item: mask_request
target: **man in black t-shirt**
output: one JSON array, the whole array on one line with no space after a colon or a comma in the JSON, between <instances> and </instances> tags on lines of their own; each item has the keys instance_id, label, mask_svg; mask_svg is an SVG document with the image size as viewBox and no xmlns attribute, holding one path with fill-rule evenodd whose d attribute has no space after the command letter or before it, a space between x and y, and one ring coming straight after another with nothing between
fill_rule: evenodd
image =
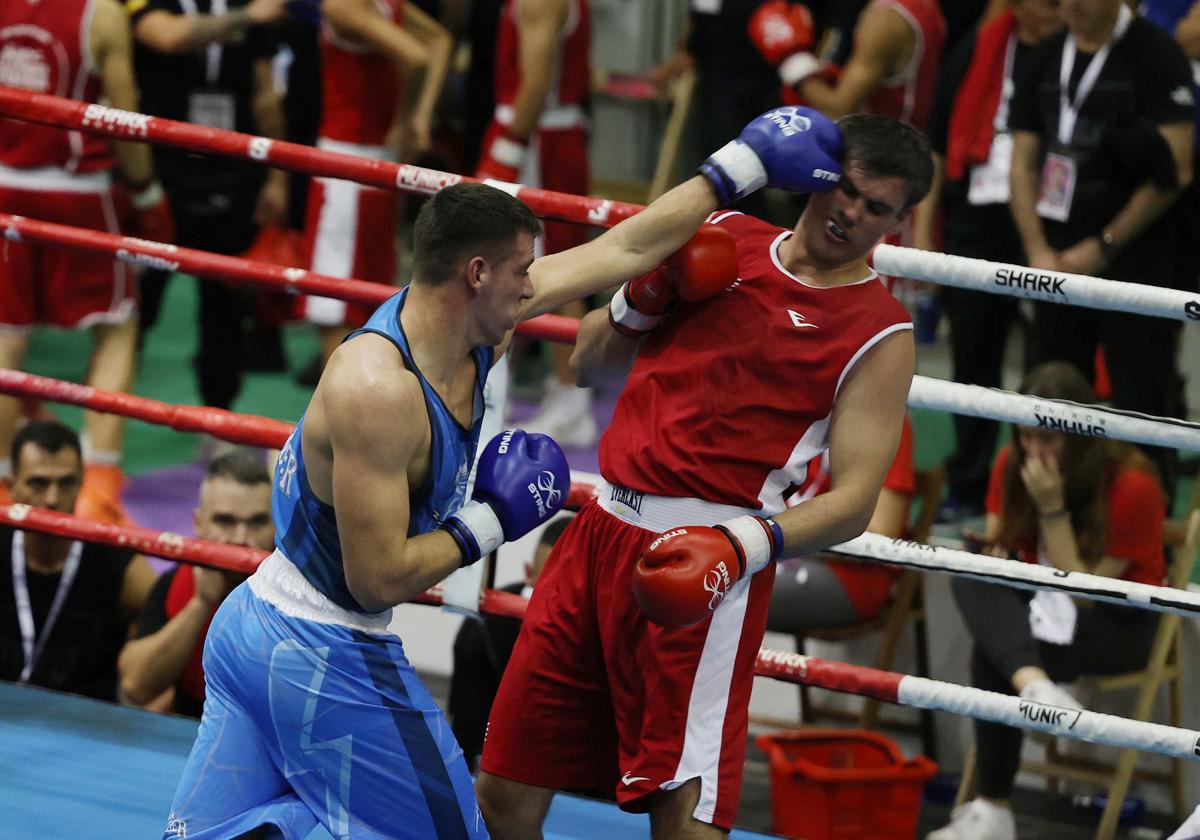
<instances>
[{"instance_id":1,"label":"man in black t-shirt","mask_svg":"<svg viewBox=\"0 0 1200 840\"><path fill-rule=\"evenodd\" d=\"M1057 0L1012 0L1009 10L960 40L944 61L927 132L938 169L943 175L914 214L914 244L919 248L992 261L1019 264L1025 262L1022 245L1008 207L1012 136L1008 125L1014 81L1027 72L1039 45L1063 28ZM946 286L938 289L949 324L953 377L955 382L1000 388L1005 345L1017 311L1017 301L1010 297ZM939 511L941 521L953 521L981 515L999 427L995 421L957 414L954 418L955 448L947 460L948 494ZM934 240L939 215L942 221L942 243Z\"/></svg>"},{"instance_id":2,"label":"man in black t-shirt","mask_svg":"<svg viewBox=\"0 0 1200 840\"><path fill-rule=\"evenodd\" d=\"M119 662L121 696L125 701L159 711L168 710L200 718L206 694L202 658L207 629L217 608L244 576L205 567L182 564L158 578L136 623L134 636L121 651ZM274 526L271 515L271 479L260 455L245 449L237 449L212 460L200 488L198 505L194 512L194 530L197 537L222 543L247 546L267 551L274 547Z\"/></svg>"},{"instance_id":3,"label":"man in black t-shirt","mask_svg":"<svg viewBox=\"0 0 1200 840\"><path fill-rule=\"evenodd\" d=\"M0 575L0 678L112 701L116 700L117 658L132 617L142 609L155 576L143 557L112 547L88 544L29 531L0 527L0 563L6 571ZM13 477L11 481L11 502L67 513L73 511L82 480L82 459L77 435L57 421L31 421L18 431L12 447Z\"/></svg>"},{"instance_id":4,"label":"man in black t-shirt","mask_svg":"<svg viewBox=\"0 0 1200 840\"><path fill-rule=\"evenodd\" d=\"M1182 231L1176 215L1166 213L1192 178L1193 116L1192 71L1184 53L1171 37L1147 21L1135 17L1121 0L1076 0L1062 6L1068 31L1046 43L1016 87L1010 121L1014 136L1010 205L1030 266L1154 285L1170 285L1176 276L1173 263ZM1040 302L1036 307L1027 364L1066 359L1091 376L1096 345L1104 347L1115 407L1160 415L1177 415L1176 346L1179 325L1159 318ZM1167 487L1172 487L1174 452L1151 450ZM1070 79L1065 92L1061 90L1060 73Z\"/></svg>"},{"instance_id":5,"label":"man in black t-shirt","mask_svg":"<svg viewBox=\"0 0 1200 840\"><path fill-rule=\"evenodd\" d=\"M134 66L141 93L141 110L148 114L217 128L280 138L284 136L283 102L275 89L272 68L277 42L270 24L282 18L285 0L125 0L135 41ZM156 164L176 221L178 245L236 256L250 248L262 225L286 221L288 198L288 173L220 156L196 154L162 145L153 147ZM197 366L201 396L206 405L228 409L239 392L246 363L243 330L250 313L248 293L209 280L200 282L200 330ZM142 327L147 329L156 320L167 275L156 270L142 273Z\"/></svg>"}]
</instances>

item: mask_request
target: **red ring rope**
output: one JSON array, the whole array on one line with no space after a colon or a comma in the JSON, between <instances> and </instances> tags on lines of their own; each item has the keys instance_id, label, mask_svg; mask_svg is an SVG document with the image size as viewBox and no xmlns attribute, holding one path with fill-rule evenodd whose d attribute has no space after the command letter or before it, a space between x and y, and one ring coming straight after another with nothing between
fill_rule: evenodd
<instances>
[{"instance_id":1,"label":"red ring rope","mask_svg":"<svg viewBox=\"0 0 1200 840\"><path fill-rule=\"evenodd\" d=\"M289 291L315 294L377 306L397 292L397 288L360 280L337 278L291 267L286 267L104 232L47 222L0 212L0 229L5 239L35 245L62 247L105 255L130 264L183 272L208 279L240 281ZM551 314L545 314L518 324L515 330L521 334L563 343L574 343L578 330L579 320Z\"/></svg>"},{"instance_id":2,"label":"red ring rope","mask_svg":"<svg viewBox=\"0 0 1200 840\"><path fill-rule=\"evenodd\" d=\"M444 187L461 182L476 182L480 179L414 166L364 158L294 143L124 111L65 98L0 86L0 115L125 140L164 144L197 152L224 155L314 175L350 180L384 189L429 195ZM542 189L513 185L517 196L539 216L582 224L610 226L644 209L640 205L565 194Z\"/></svg>"}]
</instances>

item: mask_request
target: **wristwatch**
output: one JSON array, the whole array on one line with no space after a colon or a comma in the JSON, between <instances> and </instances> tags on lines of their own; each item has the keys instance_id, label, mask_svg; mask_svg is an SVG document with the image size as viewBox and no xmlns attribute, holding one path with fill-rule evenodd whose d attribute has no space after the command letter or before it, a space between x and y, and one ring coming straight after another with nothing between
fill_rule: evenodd
<instances>
[{"instance_id":1,"label":"wristwatch","mask_svg":"<svg viewBox=\"0 0 1200 840\"><path fill-rule=\"evenodd\" d=\"M1106 229L1099 236L1099 243L1102 256L1107 263L1111 263L1121 248L1112 233Z\"/></svg>"}]
</instances>

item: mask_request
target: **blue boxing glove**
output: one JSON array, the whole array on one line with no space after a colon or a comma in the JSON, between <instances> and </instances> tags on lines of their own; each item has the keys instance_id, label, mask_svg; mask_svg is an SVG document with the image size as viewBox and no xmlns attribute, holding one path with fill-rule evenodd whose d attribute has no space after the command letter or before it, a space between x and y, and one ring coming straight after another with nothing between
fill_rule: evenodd
<instances>
[{"instance_id":1,"label":"blue boxing glove","mask_svg":"<svg viewBox=\"0 0 1200 840\"><path fill-rule=\"evenodd\" d=\"M836 124L822 113L807 107L787 106L777 108L754 119L744 128L740 136L711 155L699 168L699 173L709 181L722 205L727 205L764 186L772 186L796 192L817 192L829 190L838 182L841 173L842 139Z\"/></svg>"},{"instance_id":2,"label":"blue boxing glove","mask_svg":"<svg viewBox=\"0 0 1200 840\"><path fill-rule=\"evenodd\" d=\"M563 508L570 482L570 472L564 455L554 439L542 434L528 434L521 430L506 430L492 439L483 450L478 461L472 499L441 525L457 542L462 552L464 566L469 565L495 550L501 543L519 538L550 518Z\"/></svg>"}]
</instances>

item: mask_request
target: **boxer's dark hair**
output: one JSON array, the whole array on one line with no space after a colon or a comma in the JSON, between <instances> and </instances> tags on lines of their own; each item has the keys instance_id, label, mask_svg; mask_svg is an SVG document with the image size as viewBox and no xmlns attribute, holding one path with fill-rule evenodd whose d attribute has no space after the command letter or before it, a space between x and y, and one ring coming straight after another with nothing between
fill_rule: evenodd
<instances>
[{"instance_id":1,"label":"boxer's dark hair","mask_svg":"<svg viewBox=\"0 0 1200 840\"><path fill-rule=\"evenodd\" d=\"M855 114L843 118L837 123L843 139L843 166L852 161L862 167L867 174L876 177L900 177L906 179L909 184L905 209L918 204L929 191L933 176L933 163L930 145L925 135L911 126L893 119L875 115Z\"/></svg>"},{"instance_id":2,"label":"boxer's dark hair","mask_svg":"<svg viewBox=\"0 0 1200 840\"><path fill-rule=\"evenodd\" d=\"M414 225L413 282L437 285L454 276L464 263L475 256L483 256L492 263L507 257L506 249L511 249L519 233L525 232L535 237L541 234L542 226L527 205L502 190L484 184L462 183L443 188L422 207Z\"/></svg>"}]
</instances>

